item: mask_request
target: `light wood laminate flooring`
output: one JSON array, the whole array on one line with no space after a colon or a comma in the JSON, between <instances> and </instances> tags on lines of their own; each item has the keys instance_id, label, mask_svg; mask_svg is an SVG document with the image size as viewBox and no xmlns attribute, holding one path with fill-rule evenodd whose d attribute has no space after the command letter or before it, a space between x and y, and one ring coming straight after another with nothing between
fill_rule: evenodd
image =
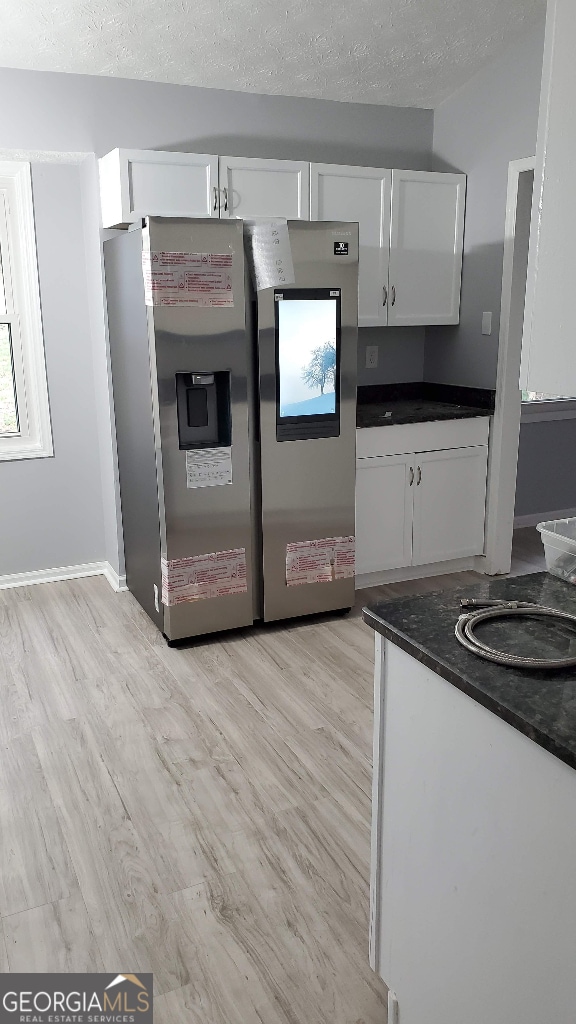
<instances>
[{"instance_id":1,"label":"light wood laminate flooring","mask_svg":"<svg viewBox=\"0 0 576 1024\"><path fill-rule=\"evenodd\" d=\"M385 1019L386 988L368 967L368 901L372 718L373 635L359 615L371 592L360 592L354 613L234 633L179 648L169 648L129 594L114 594L102 577L0 591L0 971L154 971L157 1024L381 1024ZM378 588L392 595L442 589L478 579L473 572ZM518 563L522 572L540 568L526 536Z\"/></svg>"}]
</instances>

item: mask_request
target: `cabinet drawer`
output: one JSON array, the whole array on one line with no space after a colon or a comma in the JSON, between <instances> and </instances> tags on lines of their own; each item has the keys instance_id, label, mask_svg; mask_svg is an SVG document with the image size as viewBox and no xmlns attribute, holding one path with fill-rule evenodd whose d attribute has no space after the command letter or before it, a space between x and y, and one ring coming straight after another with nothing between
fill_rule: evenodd
<instances>
[{"instance_id":1,"label":"cabinet drawer","mask_svg":"<svg viewBox=\"0 0 576 1024\"><path fill-rule=\"evenodd\" d=\"M488 444L490 416L464 419L439 421L357 429L356 459L370 458L381 456L475 446Z\"/></svg>"}]
</instances>

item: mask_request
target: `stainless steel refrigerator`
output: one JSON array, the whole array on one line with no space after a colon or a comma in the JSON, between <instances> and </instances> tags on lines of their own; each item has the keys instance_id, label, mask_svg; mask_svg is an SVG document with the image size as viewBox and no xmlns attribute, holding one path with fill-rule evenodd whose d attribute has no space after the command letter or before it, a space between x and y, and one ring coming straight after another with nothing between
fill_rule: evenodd
<instances>
[{"instance_id":1,"label":"stainless steel refrigerator","mask_svg":"<svg viewBox=\"0 0 576 1024\"><path fill-rule=\"evenodd\" d=\"M105 273L127 587L169 641L267 621L350 607L354 601L354 518L358 248L357 224L331 222L288 222L288 240L293 269L286 281L256 292L246 263L242 221L149 218L140 226L105 241Z\"/></svg>"}]
</instances>

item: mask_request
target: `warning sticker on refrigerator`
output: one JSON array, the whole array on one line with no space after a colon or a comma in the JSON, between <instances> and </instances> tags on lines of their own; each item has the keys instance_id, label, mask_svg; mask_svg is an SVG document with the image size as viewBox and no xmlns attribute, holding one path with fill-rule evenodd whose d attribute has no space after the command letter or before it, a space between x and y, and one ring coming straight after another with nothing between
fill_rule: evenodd
<instances>
[{"instance_id":1,"label":"warning sticker on refrigerator","mask_svg":"<svg viewBox=\"0 0 576 1024\"><path fill-rule=\"evenodd\" d=\"M146 305L233 306L232 273L232 253L191 253L150 251L144 250L142 254L142 263Z\"/></svg>"},{"instance_id":2,"label":"warning sticker on refrigerator","mask_svg":"<svg viewBox=\"0 0 576 1024\"><path fill-rule=\"evenodd\" d=\"M232 484L232 447L220 447L191 450L186 451L186 464L187 488L195 488Z\"/></svg>"},{"instance_id":3,"label":"warning sticker on refrigerator","mask_svg":"<svg viewBox=\"0 0 576 1024\"><path fill-rule=\"evenodd\" d=\"M286 584L290 586L322 582L329 582L354 576L355 570L355 537L336 537L287 544L286 550Z\"/></svg>"},{"instance_id":4,"label":"warning sticker on refrigerator","mask_svg":"<svg viewBox=\"0 0 576 1024\"><path fill-rule=\"evenodd\" d=\"M247 592L246 563L246 550L241 548L171 560L161 559L162 581L162 603L168 607L188 602Z\"/></svg>"},{"instance_id":5,"label":"warning sticker on refrigerator","mask_svg":"<svg viewBox=\"0 0 576 1024\"><path fill-rule=\"evenodd\" d=\"M293 284L295 280L293 261L288 228L286 219L285 220L244 223L245 246L257 291L273 287Z\"/></svg>"}]
</instances>

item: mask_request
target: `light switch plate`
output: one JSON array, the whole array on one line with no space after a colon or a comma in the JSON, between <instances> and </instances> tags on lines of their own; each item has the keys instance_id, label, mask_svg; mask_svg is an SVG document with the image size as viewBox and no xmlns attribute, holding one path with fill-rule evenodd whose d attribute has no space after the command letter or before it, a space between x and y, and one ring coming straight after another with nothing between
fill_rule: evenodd
<instances>
[{"instance_id":1,"label":"light switch plate","mask_svg":"<svg viewBox=\"0 0 576 1024\"><path fill-rule=\"evenodd\" d=\"M378 345L367 345L366 348L365 363L365 367L369 369L372 368L376 368L378 365Z\"/></svg>"},{"instance_id":2,"label":"light switch plate","mask_svg":"<svg viewBox=\"0 0 576 1024\"><path fill-rule=\"evenodd\" d=\"M490 336L492 332L492 312L483 312L482 317L482 335Z\"/></svg>"}]
</instances>

